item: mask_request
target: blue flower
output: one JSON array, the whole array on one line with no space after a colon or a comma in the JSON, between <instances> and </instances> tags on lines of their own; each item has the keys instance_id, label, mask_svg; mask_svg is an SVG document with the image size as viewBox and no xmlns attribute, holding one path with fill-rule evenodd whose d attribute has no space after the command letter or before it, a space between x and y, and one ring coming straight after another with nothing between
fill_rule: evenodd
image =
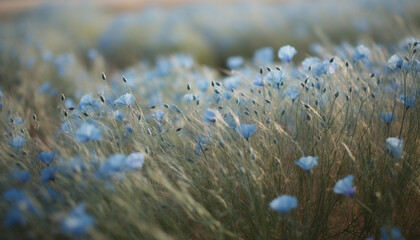
<instances>
[{"instance_id":1,"label":"blue flower","mask_svg":"<svg viewBox=\"0 0 420 240\"><path fill-rule=\"evenodd\" d=\"M68 53L64 54L63 54L56 56L55 60L54 58L54 63L57 72L60 77L63 77L67 75L69 71L71 66L75 61L74 56L73 56Z\"/></svg>"},{"instance_id":2,"label":"blue flower","mask_svg":"<svg viewBox=\"0 0 420 240\"><path fill-rule=\"evenodd\" d=\"M8 201L18 207L22 210L27 210L32 213L35 214L39 215L39 211L35 207L30 199L26 194L26 193L21 190L13 188L12 188L3 192L3 196L4 200Z\"/></svg>"},{"instance_id":3,"label":"blue flower","mask_svg":"<svg viewBox=\"0 0 420 240\"><path fill-rule=\"evenodd\" d=\"M341 194L346 195L350 197L354 197L356 187L353 187L353 179L354 179L353 175L348 175L348 176L338 181L335 185L333 191L337 194Z\"/></svg>"},{"instance_id":4,"label":"blue flower","mask_svg":"<svg viewBox=\"0 0 420 240\"><path fill-rule=\"evenodd\" d=\"M161 92L154 92L153 95L152 95L148 98L147 103L150 106L161 106L162 104L162 96Z\"/></svg>"},{"instance_id":5,"label":"blue flower","mask_svg":"<svg viewBox=\"0 0 420 240\"><path fill-rule=\"evenodd\" d=\"M209 81L200 76L196 78L196 86L199 90L204 92L207 91L207 90L210 85Z\"/></svg>"},{"instance_id":6,"label":"blue flower","mask_svg":"<svg viewBox=\"0 0 420 240\"><path fill-rule=\"evenodd\" d=\"M133 132L133 128L129 126L126 126L124 127L126 131L130 134L134 133Z\"/></svg>"},{"instance_id":7,"label":"blue flower","mask_svg":"<svg viewBox=\"0 0 420 240\"><path fill-rule=\"evenodd\" d=\"M408 109L415 106L416 104L416 98L412 95L407 95L405 98L404 95L400 95L399 100L403 103L406 108L407 109Z\"/></svg>"},{"instance_id":8,"label":"blue flower","mask_svg":"<svg viewBox=\"0 0 420 240\"><path fill-rule=\"evenodd\" d=\"M123 121L124 117L125 117L123 113L119 110L115 110L117 111L114 111L114 116L121 121Z\"/></svg>"},{"instance_id":9,"label":"blue flower","mask_svg":"<svg viewBox=\"0 0 420 240\"><path fill-rule=\"evenodd\" d=\"M204 137L200 135L198 135L198 143L196 144L195 153L198 157L202 151L205 151L206 147L210 142L210 140L209 139Z\"/></svg>"},{"instance_id":10,"label":"blue flower","mask_svg":"<svg viewBox=\"0 0 420 240\"><path fill-rule=\"evenodd\" d=\"M56 152L40 152L42 153L38 154L38 159L47 165L48 165L53 161L56 154Z\"/></svg>"},{"instance_id":11,"label":"blue flower","mask_svg":"<svg viewBox=\"0 0 420 240\"><path fill-rule=\"evenodd\" d=\"M303 157L301 158L297 161L294 162L303 169L308 172L315 166L318 165L318 157L306 156L308 157Z\"/></svg>"},{"instance_id":12,"label":"blue flower","mask_svg":"<svg viewBox=\"0 0 420 240\"><path fill-rule=\"evenodd\" d=\"M392 228L390 234L389 233L384 227L380 228L381 237L380 240L405 240L405 239L402 235L401 230L398 228Z\"/></svg>"},{"instance_id":13,"label":"blue flower","mask_svg":"<svg viewBox=\"0 0 420 240\"><path fill-rule=\"evenodd\" d=\"M75 105L75 104L74 100L70 98L66 98L64 102L64 106L67 108L74 107Z\"/></svg>"},{"instance_id":14,"label":"blue flower","mask_svg":"<svg viewBox=\"0 0 420 240\"><path fill-rule=\"evenodd\" d=\"M50 181L54 181L55 179L55 175L57 171L57 166L56 166L52 165L54 166L49 166L43 169L41 173L41 180L42 184L44 184Z\"/></svg>"},{"instance_id":15,"label":"blue flower","mask_svg":"<svg viewBox=\"0 0 420 240\"><path fill-rule=\"evenodd\" d=\"M134 96L132 94L128 93L125 94L121 96L117 99L114 101L114 105L117 106L129 106L133 104L134 100Z\"/></svg>"},{"instance_id":16,"label":"blue flower","mask_svg":"<svg viewBox=\"0 0 420 240\"><path fill-rule=\"evenodd\" d=\"M82 236L86 234L89 230L91 228L92 228L95 223L95 221L93 217L85 212L85 206L82 202L72 210L66 217L62 219L61 224L61 230L66 234L77 236Z\"/></svg>"},{"instance_id":17,"label":"blue flower","mask_svg":"<svg viewBox=\"0 0 420 240\"><path fill-rule=\"evenodd\" d=\"M43 94L41 93L49 94L51 96L56 96L58 93L57 89L55 89L51 87L51 83L47 82L44 82L38 89L38 93Z\"/></svg>"},{"instance_id":18,"label":"blue flower","mask_svg":"<svg viewBox=\"0 0 420 240\"><path fill-rule=\"evenodd\" d=\"M190 69L189 68L193 67L194 63L194 60L192 56L191 55L181 54L183 53L178 53L174 55L174 58L176 62L180 66L184 68Z\"/></svg>"},{"instance_id":19,"label":"blue flower","mask_svg":"<svg viewBox=\"0 0 420 240\"><path fill-rule=\"evenodd\" d=\"M95 99L93 98L91 93L84 95L80 100L78 108L81 111L91 112L99 109L100 107L100 106L99 102Z\"/></svg>"},{"instance_id":20,"label":"blue flower","mask_svg":"<svg viewBox=\"0 0 420 240\"><path fill-rule=\"evenodd\" d=\"M394 120L395 120L395 114L394 114L390 112L385 112L380 114L380 118L388 125Z\"/></svg>"},{"instance_id":21,"label":"blue flower","mask_svg":"<svg viewBox=\"0 0 420 240\"><path fill-rule=\"evenodd\" d=\"M4 220L4 226L9 227L16 225L22 225L26 224L27 221L26 218L19 208L16 206L12 206L7 213Z\"/></svg>"},{"instance_id":22,"label":"blue flower","mask_svg":"<svg viewBox=\"0 0 420 240\"><path fill-rule=\"evenodd\" d=\"M262 74L258 74L254 80L253 83L255 86L263 87L264 85L263 76Z\"/></svg>"},{"instance_id":23,"label":"blue flower","mask_svg":"<svg viewBox=\"0 0 420 240\"><path fill-rule=\"evenodd\" d=\"M249 140L249 137L257 130L257 126L254 124L241 124L238 129L239 133L247 140Z\"/></svg>"},{"instance_id":24,"label":"blue flower","mask_svg":"<svg viewBox=\"0 0 420 240\"><path fill-rule=\"evenodd\" d=\"M156 66L157 74L160 76L165 76L169 74L172 70L172 65L170 61L168 59L164 58L159 58L156 62Z\"/></svg>"},{"instance_id":25,"label":"blue flower","mask_svg":"<svg viewBox=\"0 0 420 240\"><path fill-rule=\"evenodd\" d=\"M230 90L231 89L236 89L241 82L243 80L238 76L232 76L225 78L223 84L225 88Z\"/></svg>"},{"instance_id":26,"label":"blue flower","mask_svg":"<svg viewBox=\"0 0 420 240\"><path fill-rule=\"evenodd\" d=\"M370 56L370 50L366 47L364 45L360 45L355 48L353 56L353 60L357 62L360 61L362 61L369 60Z\"/></svg>"},{"instance_id":27,"label":"blue flower","mask_svg":"<svg viewBox=\"0 0 420 240\"><path fill-rule=\"evenodd\" d=\"M12 118L13 120L13 124L16 125L23 125L25 121L24 120L23 118L18 117L14 117Z\"/></svg>"},{"instance_id":28,"label":"blue flower","mask_svg":"<svg viewBox=\"0 0 420 240\"><path fill-rule=\"evenodd\" d=\"M397 158L402 158L403 146L403 141L397 138L393 137L386 139L386 149L391 152L392 155Z\"/></svg>"},{"instance_id":29,"label":"blue flower","mask_svg":"<svg viewBox=\"0 0 420 240\"><path fill-rule=\"evenodd\" d=\"M317 57L309 57L307 58L306 58L302 61L301 65L302 65L304 69L302 70L306 71L309 71L309 68L313 69L316 66L321 63L323 62Z\"/></svg>"},{"instance_id":30,"label":"blue flower","mask_svg":"<svg viewBox=\"0 0 420 240\"><path fill-rule=\"evenodd\" d=\"M271 82L273 84L281 84L286 77L287 75L285 71L278 69L277 69L270 71L267 75L267 81Z\"/></svg>"},{"instance_id":31,"label":"blue flower","mask_svg":"<svg viewBox=\"0 0 420 240\"><path fill-rule=\"evenodd\" d=\"M274 52L272 48L270 47L263 47L265 48L261 48L255 51L253 58L254 63L261 66L268 65L272 63L274 58Z\"/></svg>"},{"instance_id":32,"label":"blue flower","mask_svg":"<svg viewBox=\"0 0 420 240\"><path fill-rule=\"evenodd\" d=\"M297 52L295 48L289 45L288 45L281 47L278 52L278 57L284 62L290 62L294 56Z\"/></svg>"},{"instance_id":33,"label":"blue flower","mask_svg":"<svg viewBox=\"0 0 420 240\"><path fill-rule=\"evenodd\" d=\"M100 167L98 171L99 176L103 176L102 177L116 174L117 173L122 171L124 167L126 156L123 154L111 154L107 159Z\"/></svg>"},{"instance_id":34,"label":"blue flower","mask_svg":"<svg viewBox=\"0 0 420 240\"><path fill-rule=\"evenodd\" d=\"M281 195L270 202L269 207L270 205L270 208L276 211L281 213L286 214L292 209L297 207L298 205L298 201L296 198L296 197L288 195Z\"/></svg>"},{"instance_id":35,"label":"blue flower","mask_svg":"<svg viewBox=\"0 0 420 240\"><path fill-rule=\"evenodd\" d=\"M394 54L395 55L391 56L387 62L388 67L392 70L394 71L398 71L402 68L403 62L403 60L400 55Z\"/></svg>"},{"instance_id":36,"label":"blue flower","mask_svg":"<svg viewBox=\"0 0 420 240\"><path fill-rule=\"evenodd\" d=\"M321 62L313 67L313 72L315 77L320 77L325 74L333 74L335 71L337 67L337 65L335 62L331 63L330 62L329 60L325 60Z\"/></svg>"},{"instance_id":37,"label":"blue flower","mask_svg":"<svg viewBox=\"0 0 420 240\"><path fill-rule=\"evenodd\" d=\"M209 108L205 110L203 118L203 121L207 123L212 123L216 122L216 121L218 118L218 112L216 110L210 109Z\"/></svg>"},{"instance_id":38,"label":"blue flower","mask_svg":"<svg viewBox=\"0 0 420 240\"><path fill-rule=\"evenodd\" d=\"M16 150L18 150L22 148L26 142L26 139L23 137L19 135L15 136L10 142L9 140L9 145L15 149Z\"/></svg>"},{"instance_id":39,"label":"blue flower","mask_svg":"<svg viewBox=\"0 0 420 240\"><path fill-rule=\"evenodd\" d=\"M31 176L29 171L27 170L23 170L13 169L11 173L9 174L9 178L15 180L19 181L23 183L25 183L29 181Z\"/></svg>"},{"instance_id":40,"label":"blue flower","mask_svg":"<svg viewBox=\"0 0 420 240\"><path fill-rule=\"evenodd\" d=\"M161 112L156 112L151 115L153 119L154 119L158 122L161 122L164 118L165 117L165 113L160 111Z\"/></svg>"},{"instance_id":41,"label":"blue flower","mask_svg":"<svg viewBox=\"0 0 420 240\"><path fill-rule=\"evenodd\" d=\"M99 54L99 52L95 49L91 48L93 49L89 49L86 55L89 60L89 61L93 62L94 61L98 58Z\"/></svg>"},{"instance_id":42,"label":"blue flower","mask_svg":"<svg viewBox=\"0 0 420 240\"><path fill-rule=\"evenodd\" d=\"M137 170L141 169L144 163L144 156L143 154L139 152L134 152L136 153L131 153L130 155L126 157L124 165L124 169L127 170Z\"/></svg>"},{"instance_id":43,"label":"blue flower","mask_svg":"<svg viewBox=\"0 0 420 240\"><path fill-rule=\"evenodd\" d=\"M234 129L239 125L239 121L238 118L231 114L226 114L224 117L225 122L227 123L230 128Z\"/></svg>"},{"instance_id":44,"label":"blue flower","mask_svg":"<svg viewBox=\"0 0 420 240\"><path fill-rule=\"evenodd\" d=\"M199 97L199 95L191 94L192 93L189 93L185 94L183 98L184 98L184 101L188 103L189 102L194 101L192 100L197 100Z\"/></svg>"},{"instance_id":45,"label":"blue flower","mask_svg":"<svg viewBox=\"0 0 420 240\"><path fill-rule=\"evenodd\" d=\"M227 59L227 64L228 68L232 69L236 69L242 66L242 65L244 61L243 57L239 56L232 56Z\"/></svg>"},{"instance_id":46,"label":"blue flower","mask_svg":"<svg viewBox=\"0 0 420 240\"><path fill-rule=\"evenodd\" d=\"M392 83L387 83L385 86L385 92L388 93L398 92L401 87L402 86L398 83L394 82Z\"/></svg>"},{"instance_id":47,"label":"blue flower","mask_svg":"<svg viewBox=\"0 0 420 240\"><path fill-rule=\"evenodd\" d=\"M80 143L91 141L101 141L102 139L102 135L101 131L98 127L93 124L85 122L75 133L75 140L78 142L82 142Z\"/></svg>"},{"instance_id":48,"label":"blue flower","mask_svg":"<svg viewBox=\"0 0 420 240\"><path fill-rule=\"evenodd\" d=\"M296 100L299 95L299 91L296 88L292 87L290 89L289 87L286 91L286 94L289 96L293 103Z\"/></svg>"}]
</instances>

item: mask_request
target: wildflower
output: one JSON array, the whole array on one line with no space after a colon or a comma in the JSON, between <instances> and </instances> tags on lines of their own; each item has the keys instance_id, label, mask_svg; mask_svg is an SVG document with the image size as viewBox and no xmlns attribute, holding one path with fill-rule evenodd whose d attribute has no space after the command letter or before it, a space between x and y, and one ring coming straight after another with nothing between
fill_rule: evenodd
<instances>
[{"instance_id":1,"label":"wildflower","mask_svg":"<svg viewBox=\"0 0 420 240\"><path fill-rule=\"evenodd\" d=\"M9 178L15 180L16 180L22 183L25 183L29 181L31 176L29 171L27 170L23 170L13 169L11 173L9 174Z\"/></svg>"},{"instance_id":2,"label":"wildflower","mask_svg":"<svg viewBox=\"0 0 420 240\"><path fill-rule=\"evenodd\" d=\"M247 140L249 140L249 137L257 130L257 126L254 124L241 124L238 129L239 133Z\"/></svg>"},{"instance_id":3,"label":"wildflower","mask_svg":"<svg viewBox=\"0 0 420 240\"><path fill-rule=\"evenodd\" d=\"M253 84L256 86L263 87L264 85L263 75L262 74L258 74L254 80Z\"/></svg>"},{"instance_id":4,"label":"wildflower","mask_svg":"<svg viewBox=\"0 0 420 240\"><path fill-rule=\"evenodd\" d=\"M9 140L9 145L16 150L18 150L22 148L26 142L26 139L23 137L19 135L15 136L10 142Z\"/></svg>"},{"instance_id":5,"label":"wildflower","mask_svg":"<svg viewBox=\"0 0 420 240\"><path fill-rule=\"evenodd\" d=\"M27 221L26 218L22 212L18 207L14 206L12 206L7 213L3 222L6 227L10 227L16 225L22 225L26 224Z\"/></svg>"},{"instance_id":6,"label":"wildflower","mask_svg":"<svg viewBox=\"0 0 420 240\"><path fill-rule=\"evenodd\" d=\"M224 117L225 122L227 123L230 128L235 129L239 124L239 120L235 115L231 114L226 114Z\"/></svg>"},{"instance_id":7,"label":"wildflower","mask_svg":"<svg viewBox=\"0 0 420 240\"><path fill-rule=\"evenodd\" d=\"M156 68L158 76L164 76L168 75L171 72L173 67L171 63L168 59L164 58L159 58L156 62Z\"/></svg>"},{"instance_id":8,"label":"wildflower","mask_svg":"<svg viewBox=\"0 0 420 240\"><path fill-rule=\"evenodd\" d=\"M292 87L290 88L288 88L286 92L286 93L290 98L292 101L293 103L296 100L299 95L299 91L296 88Z\"/></svg>"},{"instance_id":9,"label":"wildflower","mask_svg":"<svg viewBox=\"0 0 420 240\"><path fill-rule=\"evenodd\" d=\"M26 210L34 214L39 214L39 210L35 208L34 204L32 202L25 192L21 190L15 188L11 188L3 192L3 199L13 204L21 210Z\"/></svg>"},{"instance_id":10,"label":"wildflower","mask_svg":"<svg viewBox=\"0 0 420 240\"><path fill-rule=\"evenodd\" d=\"M81 236L86 234L90 228L92 228L95 222L94 218L90 215L85 212L85 204L81 203L72 210L66 217L62 219L61 224L61 230L65 233L70 235Z\"/></svg>"},{"instance_id":11,"label":"wildflower","mask_svg":"<svg viewBox=\"0 0 420 240\"><path fill-rule=\"evenodd\" d=\"M47 166L53 161L56 154L56 152L40 152L42 153L38 154L38 159L47 165Z\"/></svg>"},{"instance_id":12,"label":"wildflower","mask_svg":"<svg viewBox=\"0 0 420 240\"><path fill-rule=\"evenodd\" d=\"M180 66L187 69L192 68L194 64L194 60L192 56L180 53L178 53L174 55L174 57L176 61L179 65Z\"/></svg>"},{"instance_id":13,"label":"wildflower","mask_svg":"<svg viewBox=\"0 0 420 240\"><path fill-rule=\"evenodd\" d=\"M133 128L129 126L126 126L124 127L126 131L130 134L134 133L133 132Z\"/></svg>"},{"instance_id":14,"label":"wildflower","mask_svg":"<svg viewBox=\"0 0 420 240\"><path fill-rule=\"evenodd\" d=\"M129 106L133 104L134 100L134 96L132 94L128 93L125 94L121 96L117 99L114 101L114 105L117 106Z\"/></svg>"},{"instance_id":15,"label":"wildflower","mask_svg":"<svg viewBox=\"0 0 420 240\"><path fill-rule=\"evenodd\" d=\"M154 119L158 122L160 122L164 119L165 115L164 112L159 111L161 112L156 112L151 115L153 119Z\"/></svg>"},{"instance_id":16,"label":"wildflower","mask_svg":"<svg viewBox=\"0 0 420 240\"><path fill-rule=\"evenodd\" d=\"M403 103L406 108L407 109L408 109L415 106L416 104L416 99L413 95L409 95L405 96L404 95L400 95L399 100Z\"/></svg>"},{"instance_id":17,"label":"wildflower","mask_svg":"<svg viewBox=\"0 0 420 240\"><path fill-rule=\"evenodd\" d=\"M64 106L69 109L75 106L75 104L74 100L70 98L66 98L64 102Z\"/></svg>"},{"instance_id":18,"label":"wildflower","mask_svg":"<svg viewBox=\"0 0 420 240\"><path fill-rule=\"evenodd\" d=\"M320 62L312 67L314 76L316 77L320 77L325 74L334 74L337 67L338 66L336 62L330 63L330 61L326 60L322 61L320 61Z\"/></svg>"},{"instance_id":19,"label":"wildflower","mask_svg":"<svg viewBox=\"0 0 420 240\"><path fill-rule=\"evenodd\" d=\"M207 123L212 123L216 122L217 118L218 120L218 115L219 115L217 110L214 110L209 108L205 110L203 118L203 121Z\"/></svg>"},{"instance_id":20,"label":"wildflower","mask_svg":"<svg viewBox=\"0 0 420 240\"><path fill-rule=\"evenodd\" d=\"M189 94L185 94L183 98L184 98L184 101L188 103L189 102L190 102L199 98L199 95L194 95L196 94L187 93Z\"/></svg>"},{"instance_id":21,"label":"wildflower","mask_svg":"<svg viewBox=\"0 0 420 240\"><path fill-rule=\"evenodd\" d=\"M281 195L270 202L269 207L270 205L270 208L276 211L281 213L286 214L292 209L297 207L298 203L298 201L296 198L296 197L288 195Z\"/></svg>"},{"instance_id":22,"label":"wildflower","mask_svg":"<svg viewBox=\"0 0 420 240\"><path fill-rule=\"evenodd\" d=\"M255 51L253 58L254 63L257 65L268 65L272 63L274 58L274 52L272 48L270 47L264 47Z\"/></svg>"},{"instance_id":23,"label":"wildflower","mask_svg":"<svg viewBox=\"0 0 420 240\"><path fill-rule=\"evenodd\" d=\"M380 118L388 125L394 120L395 120L395 114L394 114L390 112L384 112L380 114Z\"/></svg>"},{"instance_id":24,"label":"wildflower","mask_svg":"<svg viewBox=\"0 0 420 240\"><path fill-rule=\"evenodd\" d=\"M318 157L306 156L308 157L303 157L301 158L297 161L294 162L303 169L308 172L315 166L318 165Z\"/></svg>"},{"instance_id":25,"label":"wildflower","mask_svg":"<svg viewBox=\"0 0 420 240\"><path fill-rule=\"evenodd\" d=\"M357 62L360 61L369 60L370 54L370 50L366 47L364 45L360 45L355 48L353 56L353 60Z\"/></svg>"},{"instance_id":26,"label":"wildflower","mask_svg":"<svg viewBox=\"0 0 420 240\"><path fill-rule=\"evenodd\" d=\"M19 117L13 117L11 120L14 125L23 125L24 123L24 119Z\"/></svg>"},{"instance_id":27,"label":"wildflower","mask_svg":"<svg viewBox=\"0 0 420 240\"><path fill-rule=\"evenodd\" d=\"M398 71L402 68L403 62L403 60L400 55L394 54L395 55L391 56L387 62L388 67L392 70L394 71Z\"/></svg>"},{"instance_id":28,"label":"wildflower","mask_svg":"<svg viewBox=\"0 0 420 240\"><path fill-rule=\"evenodd\" d=\"M393 137L386 139L386 149L391 152L392 155L397 158L402 158L403 146L403 141L397 138Z\"/></svg>"},{"instance_id":29,"label":"wildflower","mask_svg":"<svg viewBox=\"0 0 420 240\"><path fill-rule=\"evenodd\" d=\"M275 84L280 85L283 81L287 75L286 72L280 69L276 69L271 71L267 74L267 81L272 82L270 83Z\"/></svg>"},{"instance_id":30,"label":"wildflower","mask_svg":"<svg viewBox=\"0 0 420 240\"><path fill-rule=\"evenodd\" d=\"M54 181L55 179L55 175L57 171L57 166L49 166L45 168L44 168L41 173L41 181L43 185L48 182L50 181Z\"/></svg>"},{"instance_id":31,"label":"wildflower","mask_svg":"<svg viewBox=\"0 0 420 240\"><path fill-rule=\"evenodd\" d=\"M290 62L294 56L297 52L295 48L289 45L288 45L281 47L278 52L278 57L284 62Z\"/></svg>"},{"instance_id":32,"label":"wildflower","mask_svg":"<svg viewBox=\"0 0 420 240\"><path fill-rule=\"evenodd\" d=\"M197 76L196 81L196 86L199 90L203 92L207 91L207 90L210 85L209 81L206 79L205 79L201 76Z\"/></svg>"},{"instance_id":33,"label":"wildflower","mask_svg":"<svg viewBox=\"0 0 420 240\"><path fill-rule=\"evenodd\" d=\"M305 58L301 63L301 64L303 67L305 71L307 71L314 68L316 66L320 63L323 62L317 57L307 57L309 58Z\"/></svg>"},{"instance_id":34,"label":"wildflower","mask_svg":"<svg viewBox=\"0 0 420 240\"><path fill-rule=\"evenodd\" d=\"M82 142L80 143L91 141L101 141L102 139L102 134L100 129L96 126L94 124L85 122L75 133L75 140L78 142Z\"/></svg>"},{"instance_id":35,"label":"wildflower","mask_svg":"<svg viewBox=\"0 0 420 240\"><path fill-rule=\"evenodd\" d=\"M136 153L131 153L130 155L126 157L124 165L124 169L127 170L137 170L141 169L144 163L144 156L143 154L139 152L134 152Z\"/></svg>"},{"instance_id":36,"label":"wildflower","mask_svg":"<svg viewBox=\"0 0 420 240\"><path fill-rule=\"evenodd\" d=\"M99 52L95 49L89 49L87 53L86 52L86 56L90 62L91 62L95 61L98 57L99 56Z\"/></svg>"},{"instance_id":37,"label":"wildflower","mask_svg":"<svg viewBox=\"0 0 420 240\"><path fill-rule=\"evenodd\" d=\"M100 167L97 173L98 177L103 177L117 174L123 170L126 158L127 157L123 154L111 154L107 159Z\"/></svg>"},{"instance_id":38,"label":"wildflower","mask_svg":"<svg viewBox=\"0 0 420 240\"><path fill-rule=\"evenodd\" d=\"M206 146L210 143L210 140L209 139L204 137L200 135L198 135L198 141L195 148L195 153L198 157L199 156L201 152L206 150Z\"/></svg>"},{"instance_id":39,"label":"wildflower","mask_svg":"<svg viewBox=\"0 0 420 240\"><path fill-rule=\"evenodd\" d=\"M125 117L123 113L119 110L115 110L117 111L114 111L114 116L121 121L123 121L124 117Z\"/></svg>"},{"instance_id":40,"label":"wildflower","mask_svg":"<svg viewBox=\"0 0 420 240\"><path fill-rule=\"evenodd\" d=\"M405 239L402 235L401 230L398 228L392 228L390 232L390 235L386 228L381 227L383 228L380 228L381 237L380 240L405 240Z\"/></svg>"},{"instance_id":41,"label":"wildflower","mask_svg":"<svg viewBox=\"0 0 420 240\"><path fill-rule=\"evenodd\" d=\"M43 94L43 93L47 94L51 96L56 96L58 93L59 92L55 89L51 87L51 83L49 82L45 82L37 89L38 93Z\"/></svg>"},{"instance_id":42,"label":"wildflower","mask_svg":"<svg viewBox=\"0 0 420 240\"><path fill-rule=\"evenodd\" d=\"M420 40L416 38L412 37L408 37L403 40L399 42L399 46L402 50L409 51L410 51L410 49L416 42L420 42ZM417 45L417 49L419 47L418 43Z\"/></svg>"},{"instance_id":43,"label":"wildflower","mask_svg":"<svg viewBox=\"0 0 420 240\"><path fill-rule=\"evenodd\" d=\"M81 111L87 112L91 112L99 109L100 107L100 106L99 102L95 99L93 98L91 93L84 95L80 100L78 108Z\"/></svg>"},{"instance_id":44,"label":"wildflower","mask_svg":"<svg viewBox=\"0 0 420 240\"><path fill-rule=\"evenodd\" d=\"M226 89L237 89L238 85L241 83L242 79L240 77L236 76L232 76L225 78L223 84Z\"/></svg>"},{"instance_id":45,"label":"wildflower","mask_svg":"<svg viewBox=\"0 0 420 240\"><path fill-rule=\"evenodd\" d=\"M239 56L233 56L228 58L226 63L228 67L228 68L232 69L236 69L240 67L242 66L240 65L242 65L244 61L243 57Z\"/></svg>"},{"instance_id":46,"label":"wildflower","mask_svg":"<svg viewBox=\"0 0 420 240\"><path fill-rule=\"evenodd\" d=\"M348 176L338 181L335 185L333 191L334 189L334 193L346 195L350 197L354 197L356 187L353 187L353 179L354 179L353 175L348 175Z\"/></svg>"}]
</instances>

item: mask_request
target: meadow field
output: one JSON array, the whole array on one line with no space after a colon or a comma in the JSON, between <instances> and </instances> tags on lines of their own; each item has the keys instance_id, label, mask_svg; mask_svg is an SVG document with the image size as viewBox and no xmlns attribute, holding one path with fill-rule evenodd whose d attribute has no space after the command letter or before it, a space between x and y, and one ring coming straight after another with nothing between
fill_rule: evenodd
<instances>
[{"instance_id":1,"label":"meadow field","mask_svg":"<svg viewBox=\"0 0 420 240\"><path fill-rule=\"evenodd\" d=\"M417 1L357 0L351 1L288 2L284 3L190 3L177 7L148 6L138 12L112 13L91 5L43 5L15 15L0 22L0 185L0 239L351 239L420 239L420 39L420 6Z\"/></svg>"}]
</instances>

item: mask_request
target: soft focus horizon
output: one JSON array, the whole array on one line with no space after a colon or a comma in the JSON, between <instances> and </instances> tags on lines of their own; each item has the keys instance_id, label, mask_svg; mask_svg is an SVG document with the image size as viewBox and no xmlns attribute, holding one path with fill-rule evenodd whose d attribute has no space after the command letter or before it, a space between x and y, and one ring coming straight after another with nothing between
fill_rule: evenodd
<instances>
[{"instance_id":1,"label":"soft focus horizon","mask_svg":"<svg viewBox=\"0 0 420 240\"><path fill-rule=\"evenodd\" d=\"M18 34L22 40L43 43L48 42L49 51L76 51L94 49L106 57L107 62L118 67L126 66L142 59L154 60L158 54L170 54L178 51L191 54L200 62L221 67L228 56L235 55L242 55L250 57L256 49L268 46L276 48L291 42L306 53L310 53L311 43L316 42L330 41L336 44L346 41L353 44L365 38L385 38L389 41L400 37L400 30L387 27L397 24L402 18L414 25L418 24L420 6L415 1L409 0L397 1L366 0L346 1L245 1L122 1L74 1L66 2L36 1L31 4L23 0L0 2L0 9L6 9L8 4L15 6L15 14L7 19L0 30L5 38ZM84 49L74 49L66 41L70 38L79 42ZM300 54L299 58L303 59L304 55ZM24 9L25 4L30 5Z\"/></svg>"}]
</instances>

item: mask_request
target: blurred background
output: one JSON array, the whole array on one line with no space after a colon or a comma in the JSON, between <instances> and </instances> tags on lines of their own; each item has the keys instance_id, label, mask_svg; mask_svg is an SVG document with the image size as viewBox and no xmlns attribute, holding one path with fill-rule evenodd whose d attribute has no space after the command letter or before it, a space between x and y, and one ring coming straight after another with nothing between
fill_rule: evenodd
<instances>
[{"instance_id":1,"label":"blurred background","mask_svg":"<svg viewBox=\"0 0 420 240\"><path fill-rule=\"evenodd\" d=\"M70 60L64 58L59 61L70 61L74 58L86 63L95 58L101 58L108 69L113 68L120 69L141 61L155 61L159 56L180 52L192 55L197 62L214 66L224 67L227 56L239 55L252 58L255 50L269 46L276 52L279 47L286 44L294 45L300 51L296 60L300 60L311 54L316 54L318 43L338 44L345 40L352 45L363 39L387 42L401 38L401 34L413 32L420 24L420 3L415 0L356 0L350 1L322 0L318 1L292 0L275 1L271 0L255 1L223 0L209 1L179 0L102 0L80 1L16 0L0 0L0 52L17 56L29 65L37 61L52 59L57 61L57 56L68 54Z\"/></svg>"}]
</instances>

